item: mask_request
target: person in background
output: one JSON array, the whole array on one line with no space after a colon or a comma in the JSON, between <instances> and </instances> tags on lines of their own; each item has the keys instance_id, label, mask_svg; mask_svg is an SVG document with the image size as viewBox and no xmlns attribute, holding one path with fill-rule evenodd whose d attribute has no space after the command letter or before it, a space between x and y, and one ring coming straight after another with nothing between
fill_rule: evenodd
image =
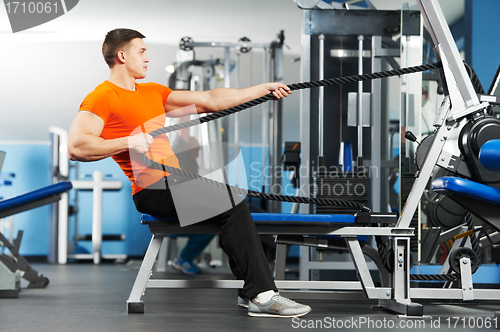
<instances>
[{"instance_id":1,"label":"person in background","mask_svg":"<svg viewBox=\"0 0 500 332\"><path fill-rule=\"evenodd\" d=\"M172 266L176 269L186 274L199 274L203 271L193 262L199 256L212 240L215 235L213 234L185 234L188 240L178 257L175 258L172 262ZM179 131L179 133L172 146L173 151L175 152L178 159L180 168L197 175L199 167L197 160L199 154L200 146L199 142L195 137L190 135L190 128L186 128ZM178 123L189 121L189 115L179 118Z\"/></svg>"}]
</instances>

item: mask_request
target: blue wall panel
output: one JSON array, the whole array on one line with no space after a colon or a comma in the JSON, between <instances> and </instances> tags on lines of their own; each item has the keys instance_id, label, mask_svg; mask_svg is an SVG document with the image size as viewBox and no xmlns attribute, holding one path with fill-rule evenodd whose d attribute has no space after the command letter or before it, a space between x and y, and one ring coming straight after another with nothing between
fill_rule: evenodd
<instances>
[{"instance_id":1,"label":"blue wall panel","mask_svg":"<svg viewBox=\"0 0 500 332\"><path fill-rule=\"evenodd\" d=\"M4 186L0 187L0 196L6 199L46 186L50 184L49 167L49 147L48 143L42 143L38 144L0 144L0 150L7 152L2 170L2 173L15 173L15 178L12 179L12 186ZM44 206L36 209L23 212L13 216L14 228L14 236L15 238L18 230L23 230L24 234L21 244L20 253L23 255L47 255L50 224L50 220L51 206Z\"/></svg>"},{"instance_id":2,"label":"blue wall panel","mask_svg":"<svg viewBox=\"0 0 500 332\"><path fill-rule=\"evenodd\" d=\"M103 234L125 234L127 239L123 242L104 242L102 248L103 254L125 254L135 256L143 255L148 245L151 236L148 227L140 224L140 213L136 211L132 198L130 183L113 159L109 158L101 161L88 163L79 163L78 177L81 181L81 174L92 174L95 170L99 170L106 174L113 174L113 179L122 181L124 187L119 191L111 191L103 193ZM50 169L50 145L43 142L39 144L0 144L0 150L7 152L2 173L15 173L16 177L12 179L13 185L0 187L0 196L6 198L13 197L51 184ZM19 229L24 231L23 238L20 251L22 255L47 255L49 246L49 236L51 220L51 206L45 206L14 215L14 235ZM78 224L79 234L91 234L92 220L92 193L80 191L79 195ZM87 251L91 251L91 241L81 241L78 246ZM70 237L72 243L75 218L71 217L69 221ZM70 204L74 204L75 190L70 190ZM76 179L75 171L72 167L70 175L71 179Z\"/></svg>"},{"instance_id":3,"label":"blue wall panel","mask_svg":"<svg viewBox=\"0 0 500 332\"><path fill-rule=\"evenodd\" d=\"M500 11L500 1L496 0L467 0L465 11L465 25L469 27L466 36L465 46L466 54L466 61L472 65L478 76L485 90L487 91L500 62L500 28L497 22Z\"/></svg>"}]
</instances>

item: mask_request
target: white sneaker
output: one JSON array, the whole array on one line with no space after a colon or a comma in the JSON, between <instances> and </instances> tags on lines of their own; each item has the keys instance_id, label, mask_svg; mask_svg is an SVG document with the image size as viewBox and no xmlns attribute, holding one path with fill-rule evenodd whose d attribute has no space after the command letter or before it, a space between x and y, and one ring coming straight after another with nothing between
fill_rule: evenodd
<instances>
[{"instance_id":1,"label":"white sneaker","mask_svg":"<svg viewBox=\"0 0 500 332\"><path fill-rule=\"evenodd\" d=\"M270 301L263 303L259 303L254 300L249 301L248 312L248 316L259 317L279 317L283 318L292 317L299 317L305 315L311 311L310 306L301 304L284 297L276 293L271 299Z\"/></svg>"}]
</instances>

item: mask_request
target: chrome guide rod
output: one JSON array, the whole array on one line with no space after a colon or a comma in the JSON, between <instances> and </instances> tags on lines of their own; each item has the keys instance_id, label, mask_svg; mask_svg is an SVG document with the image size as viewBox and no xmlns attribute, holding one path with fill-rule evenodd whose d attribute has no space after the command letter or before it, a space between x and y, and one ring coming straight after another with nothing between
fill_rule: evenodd
<instances>
[{"instance_id":1,"label":"chrome guide rod","mask_svg":"<svg viewBox=\"0 0 500 332\"><path fill-rule=\"evenodd\" d=\"M362 161L363 151L363 132L362 134L363 126L363 82L359 80L358 85L358 106L357 110L358 112L357 116L358 132L358 162ZM360 35L358 37L358 74L361 75L363 74L363 52L364 36ZM356 165L360 167L364 165Z\"/></svg>"},{"instance_id":2,"label":"chrome guide rod","mask_svg":"<svg viewBox=\"0 0 500 332\"><path fill-rule=\"evenodd\" d=\"M319 118L318 122L319 128L318 127L319 139L319 150L318 167L324 166L324 87L320 87L318 93L318 108ZM324 33L318 36L319 42L319 80L324 80L324 48L325 38Z\"/></svg>"}]
</instances>

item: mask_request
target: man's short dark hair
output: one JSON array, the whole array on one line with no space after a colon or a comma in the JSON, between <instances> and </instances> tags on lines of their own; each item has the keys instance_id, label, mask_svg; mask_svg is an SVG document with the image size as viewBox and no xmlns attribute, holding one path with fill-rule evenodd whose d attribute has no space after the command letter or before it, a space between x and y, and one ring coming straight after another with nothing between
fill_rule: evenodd
<instances>
[{"instance_id":1,"label":"man's short dark hair","mask_svg":"<svg viewBox=\"0 0 500 332\"><path fill-rule=\"evenodd\" d=\"M127 43L136 38L142 38L140 39L147 38L137 31L130 29L119 28L108 32L103 43L102 47L102 51L105 61L111 69L114 65L117 52L124 48Z\"/></svg>"}]
</instances>

